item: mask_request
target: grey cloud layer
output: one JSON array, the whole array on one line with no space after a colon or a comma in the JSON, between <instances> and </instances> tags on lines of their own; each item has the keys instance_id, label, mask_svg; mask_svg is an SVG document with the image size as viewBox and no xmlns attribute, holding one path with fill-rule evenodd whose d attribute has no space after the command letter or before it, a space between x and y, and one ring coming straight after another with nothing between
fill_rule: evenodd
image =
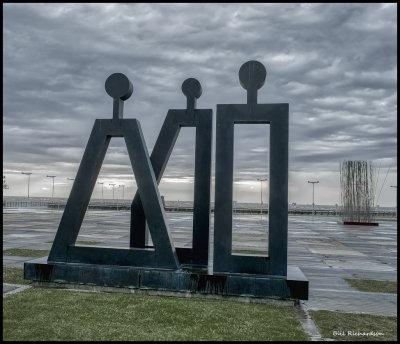
<instances>
[{"instance_id":1,"label":"grey cloud layer","mask_svg":"<svg viewBox=\"0 0 400 344\"><path fill-rule=\"evenodd\" d=\"M239 84L237 74L242 63L254 58L265 64L268 73L265 85L259 92L259 102L290 102L290 169L294 171L337 171L340 160L349 159L379 160L396 170L397 114L397 17L395 4L242 4L238 3L156 4L150 3L122 4L4 4L3 9L3 98L4 169L13 169L20 163L54 166L63 162L68 173L76 170L95 118L111 118L112 101L104 91L104 80L113 72L124 72L134 83L134 93L125 105L125 117L140 119L148 149L152 149L168 108L185 108L186 101L179 88L187 77L197 77L203 85L203 95L198 101L198 108L215 108L216 103L241 103L246 101L246 94ZM169 174L181 176L192 169L191 165L185 168L188 152L183 149L177 155L177 171L171 168ZM108 162L129 168L129 162L111 154ZM181 141L183 147L193 145L193 137L187 135ZM255 140L242 141L252 150L259 146ZM258 170L265 165L254 158L254 168ZM244 158L242 168L249 168Z\"/></svg>"}]
</instances>

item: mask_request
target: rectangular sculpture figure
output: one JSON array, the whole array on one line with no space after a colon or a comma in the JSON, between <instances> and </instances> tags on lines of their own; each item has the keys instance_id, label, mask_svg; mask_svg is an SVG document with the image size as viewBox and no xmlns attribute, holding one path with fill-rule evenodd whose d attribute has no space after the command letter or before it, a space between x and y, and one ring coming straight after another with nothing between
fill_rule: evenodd
<instances>
[{"instance_id":1,"label":"rectangular sculpture figure","mask_svg":"<svg viewBox=\"0 0 400 344\"><path fill-rule=\"evenodd\" d=\"M288 104L257 104L257 89L263 85L266 73L263 65L255 61L250 61L243 65L239 73L239 77L243 87L248 90L248 104L218 104L216 122L216 165L215 188L214 247L214 272L227 272L269 275L287 277L288 201ZM232 254L232 202L233 182L234 124L270 124L270 180L268 257Z\"/></svg>"}]
</instances>

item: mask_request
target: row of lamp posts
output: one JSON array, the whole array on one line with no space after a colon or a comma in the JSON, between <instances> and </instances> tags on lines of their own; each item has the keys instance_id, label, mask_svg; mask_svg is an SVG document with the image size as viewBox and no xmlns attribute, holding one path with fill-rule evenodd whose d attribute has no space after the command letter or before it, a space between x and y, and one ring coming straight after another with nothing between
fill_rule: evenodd
<instances>
[{"instance_id":1,"label":"row of lamp posts","mask_svg":"<svg viewBox=\"0 0 400 344\"><path fill-rule=\"evenodd\" d=\"M97 183L102 185L102 200L104 200L104 195L103 191L104 187L104 182L99 182ZM124 189L125 185L121 184L118 185L118 186L123 188L122 200L123 199L124 201ZM116 184L115 183L111 183L108 185L113 187L113 201L114 199L114 188Z\"/></svg>"},{"instance_id":2,"label":"row of lamp posts","mask_svg":"<svg viewBox=\"0 0 400 344\"><path fill-rule=\"evenodd\" d=\"M30 177L32 173L33 172L21 172L21 174L28 175L28 199L30 196ZM49 177L53 179L52 197L53 199L54 195L54 178L57 176L51 176L47 175L46 177ZM69 179L68 177L67 179Z\"/></svg>"},{"instance_id":3,"label":"row of lamp posts","mask_svg":"<svg viewBox=\"0 0 400 344\"><path fill-rule=\"evenodd\" d=\"M30 177L32 173L33 172L21 172L21 174L28 175L28 198L30 198ZM57 176L53 176L47 175L45 176L53 179L52 194L52 199L54 196L54 178ZM124 201L124 189L125 185L121 184L118 185L118 186L123 188L122 200L123 199ZM97 183L102 184L102 199L104 199L103 194L103 186L104 182L99 182ZM114 199L114 186L117 184L113 184L111 183L108 185L113 186L113 201ZM75 179L73 178L65 178L72 181Z\"/></svg>"},{"instance_id":4,"label":"row of lamp posts","mask_svg":"<svg viewBox=\"0 0 400 344\"><path fill-rule=\"evenodd\" d=\"M261 199L261 203L260 207L261 219L262 221L262 208L263 204L262 195L262 182L269 180L266 178L259 178L256 180L260 181L260 185L261 193L260 191ZM313 187L313 199L312 203L313 215L315 214L314 193L314 185L320 182L318 181L308 181L308 183L311 183ZM21 172L21 174L28 175L28 199L30 196L29 190L30 184L30 177L32 173L33 172ZM57 176L53 176L47 175L46 177L53 178L52 198L54 197L54 178ZM397 186L395 186L391 185L390 187L396 188L396 217L397 215ZM104 182L99 182L97 183L102 185L102 198L104 201L104 196L103 190ZM115 183L111 183L108 185L113 186L113 201L114 199L114 188L116 184ZM124 189L125 185L121 184L117 185L123 188L123 195L122 199L124 200ZM69 180L74 180L74 178L66 178Z\"/></svg>"}]
</instances>

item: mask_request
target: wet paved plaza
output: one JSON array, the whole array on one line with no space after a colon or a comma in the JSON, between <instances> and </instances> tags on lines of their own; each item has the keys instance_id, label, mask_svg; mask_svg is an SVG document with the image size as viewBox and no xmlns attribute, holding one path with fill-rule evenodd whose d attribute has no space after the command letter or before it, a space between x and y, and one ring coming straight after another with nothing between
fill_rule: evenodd
<instances>
[{"instance_id":1,"label":"wet paved plaza","mask_svg":"<svg viewBox=\"0 0 400 344\"><path fill-rule=\"evenodd\" d=\"M397 221L379 221L379 227L339 225L336 217L289 216L288 265L298 265L309 280L309 301L301 301L306 309L321 309L382 315L397 315L397 294L361 292L348 285L343 278L360 278L397 281ZM10 209L5 208L3 212L3 250L11 248L50 249L62 215L63 210L50 210L46 208ZM89 210L86 215L77 241L97 241L99 246L106 246L127 248L129 243L130 211L107 211ZM268 244L267 233L268 221L264 214L262 221L259 215L233 215L233 249L267 251ZM192 218L190 213L166 213L175 247L190 247ZM23 262L34 258L9 256L3 256L3 266L23 267ZM213 230L213 221L211 221L210 242L210 261L212 261Z\"/></svg>"}]
</instances>

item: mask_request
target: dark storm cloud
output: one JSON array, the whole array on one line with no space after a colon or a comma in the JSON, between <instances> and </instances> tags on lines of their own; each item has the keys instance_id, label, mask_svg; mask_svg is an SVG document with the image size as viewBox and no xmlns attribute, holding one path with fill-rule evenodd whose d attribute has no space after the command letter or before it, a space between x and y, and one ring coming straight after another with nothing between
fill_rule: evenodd
<instances>
[{"instance_id":1,"label":"dark storm cloud","mask_svg":"<svg viewBox=\"0 0 400 344\"><path fill-rule=\"evenodd\" d=\"M213 108L215 115L216 104L246 102L246 94L238 82L238 70L246 60L255 59L265 64L267 71L266 83L259 91L259 103L290 103L290 169L294 171L337 171L339 162L345 159L380 160L386 168L392 165L392 171L397 172L396 148L397 78L397 4L274 4L206 3L186 4L150 3L128 4L4 4L3 9L3 131L4 172L9 171L29 168L34 171L36 165L54 171L60 163L65 167L57 173L75 174L95 118L111 118L112 100L104 91L104 81L111 73L122 72L130 78L134 86L133 96L125 103L125 118L136 118L140 120L148 149L152 149L168 109L186 107L186 100L181 91L182 82L189 77L198 78L202 85L203 93L197 108ZM183 128L167 172L172 179L191 174L194 167L191 147L195 144L192 132L187 133ZM257 153L265 143L254 139L250 130L240 134L241 144L247 147L248 160L238 155L237 168L249 171L242 180L250 176L249 161L257 174L266 165ZM117 166L123 174L131 172L124 141L120 140L110 147L102 173L116 173L111 170Z\"/></svg>"}]
</instances>

